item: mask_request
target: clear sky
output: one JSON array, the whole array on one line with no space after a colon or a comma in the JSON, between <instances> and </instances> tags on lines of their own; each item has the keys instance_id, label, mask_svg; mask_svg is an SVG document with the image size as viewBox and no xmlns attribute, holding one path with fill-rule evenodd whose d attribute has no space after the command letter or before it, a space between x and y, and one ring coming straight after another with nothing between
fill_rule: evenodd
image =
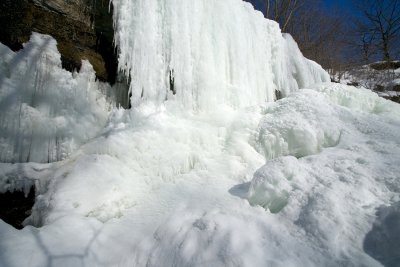
<instances>
[{"instance_id":1,"label":"clear sky","mask_svg":"<svg viewBox=\"0 0 400 267\"><path fill-rule=\"evenodd\" d=\"M336 8L336 9L345 13L354 13L355 9L352 3L354 1L350 0L321 0L326 7L329 8ZM265 7L265 0L247 0L250 2L255 6L255 8L261 11L264 11Z\"/></svg>"},{"instance_id":2,"label":"clear sky","mask_svg":"<svg viewBox=\"0 0 400 267\"><path fill-rule=\"evenodd\" d=\"M327 8L336 8L339 10L341 10L346 13L352 13L357 12L355 8L354 9L353 1L351 0L323 0L322 2L324 3Z\"/></svg>"},{"instance_id":3,"label":"clear sky","mask_svg":"<svg viewBox=\"0 0 400 267\"><path fill-rule=\"evenodd\" d=\"M352 6L352 1L350 0L324 0L323 2L328 6L337 6L347 8L351 8Z\"/></svg>"}]
</instances>

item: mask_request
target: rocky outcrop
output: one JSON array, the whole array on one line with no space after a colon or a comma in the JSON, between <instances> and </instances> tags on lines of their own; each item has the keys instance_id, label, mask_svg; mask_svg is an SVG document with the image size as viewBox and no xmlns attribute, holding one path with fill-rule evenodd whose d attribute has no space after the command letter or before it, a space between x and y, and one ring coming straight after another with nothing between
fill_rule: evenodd
<instances>
[{"instance_id":1,"label":"rocky outcrop","mask_svg":"<svg viewBox=\"0 0 400 267\"><path fill-rule=\"evenodd\" d=\"M29 40L32 31L51 35L58 41L58 48L62 56L62 63L64 68L71 71L75 69L80 69L82 59L88 59L93 66L97 76L100 80L110 82L111 84L115 82L117 70L117 57L113 42L112 7L109 0L4 0L0 2L0 42L8 46L15 51L21 48L23 43Z\"/></svg>"}]
</instances>

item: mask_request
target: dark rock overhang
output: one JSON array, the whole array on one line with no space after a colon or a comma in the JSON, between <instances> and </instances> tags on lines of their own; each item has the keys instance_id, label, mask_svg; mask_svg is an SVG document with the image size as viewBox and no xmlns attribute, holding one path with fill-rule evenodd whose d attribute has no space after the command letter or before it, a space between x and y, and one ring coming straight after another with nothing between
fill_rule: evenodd
<instances>
[{"instance_id":1,"label":"dark rock overhang","mask_svg":"<svg viewBox=\"0 0 400 267\"><path fill-rule=\"evenodd\" d=\"M22 48L22 44L28 41L32 31L51 35L57 40L62 62L64 68L70 71L79 70L81 66L81 59L87 59L93 65L97 78L102 81L106 81L112 84L116 81L116 77L118 64L116 50L113 43L113 36L114 34L112 16L112 6L109 0L19 0L2 0L0 4L0 41L15 51Z\"/></svg>"}]
</instances>

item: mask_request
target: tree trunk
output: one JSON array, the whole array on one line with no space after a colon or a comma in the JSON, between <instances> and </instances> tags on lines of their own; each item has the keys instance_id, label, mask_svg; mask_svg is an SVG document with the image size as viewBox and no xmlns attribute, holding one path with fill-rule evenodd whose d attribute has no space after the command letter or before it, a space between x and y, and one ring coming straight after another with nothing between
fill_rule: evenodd
<instances>
[{"instance_id":1,"label":"tree trunk","mask_svg":"<svg viewBox=\"0 0 400 267\"><path fill-rule=\"evenodd\" d=\"M388 44L386 40L384 40L383 43L383 48L384 60L388 62L390 61L390 56Z\"/></svg>"}]
</instances>

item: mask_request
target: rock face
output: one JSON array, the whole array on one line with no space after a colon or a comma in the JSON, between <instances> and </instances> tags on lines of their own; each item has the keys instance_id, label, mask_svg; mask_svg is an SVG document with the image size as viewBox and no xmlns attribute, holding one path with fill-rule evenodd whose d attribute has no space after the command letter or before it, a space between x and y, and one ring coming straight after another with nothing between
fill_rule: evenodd
<instances>
[{"instance_id":1,"label":"rock face","mask_svg":"<svg viewBox=\"0 0 400 267\"><path fill-rule=\"evenodd\" d=\"M58 41L58 48L62 56L62 63L64 68L71 71L75 69L80 69L82 59L88 59L96 71L96 75L100 80L109 82L112 84L115 82L117 70L117 58L113 43L112 7L109 0L4 0L0 2L0 41L14 50L19 50L24 42L28 41L32 31L51 35Z\"/></svg>"}]
</instances>

